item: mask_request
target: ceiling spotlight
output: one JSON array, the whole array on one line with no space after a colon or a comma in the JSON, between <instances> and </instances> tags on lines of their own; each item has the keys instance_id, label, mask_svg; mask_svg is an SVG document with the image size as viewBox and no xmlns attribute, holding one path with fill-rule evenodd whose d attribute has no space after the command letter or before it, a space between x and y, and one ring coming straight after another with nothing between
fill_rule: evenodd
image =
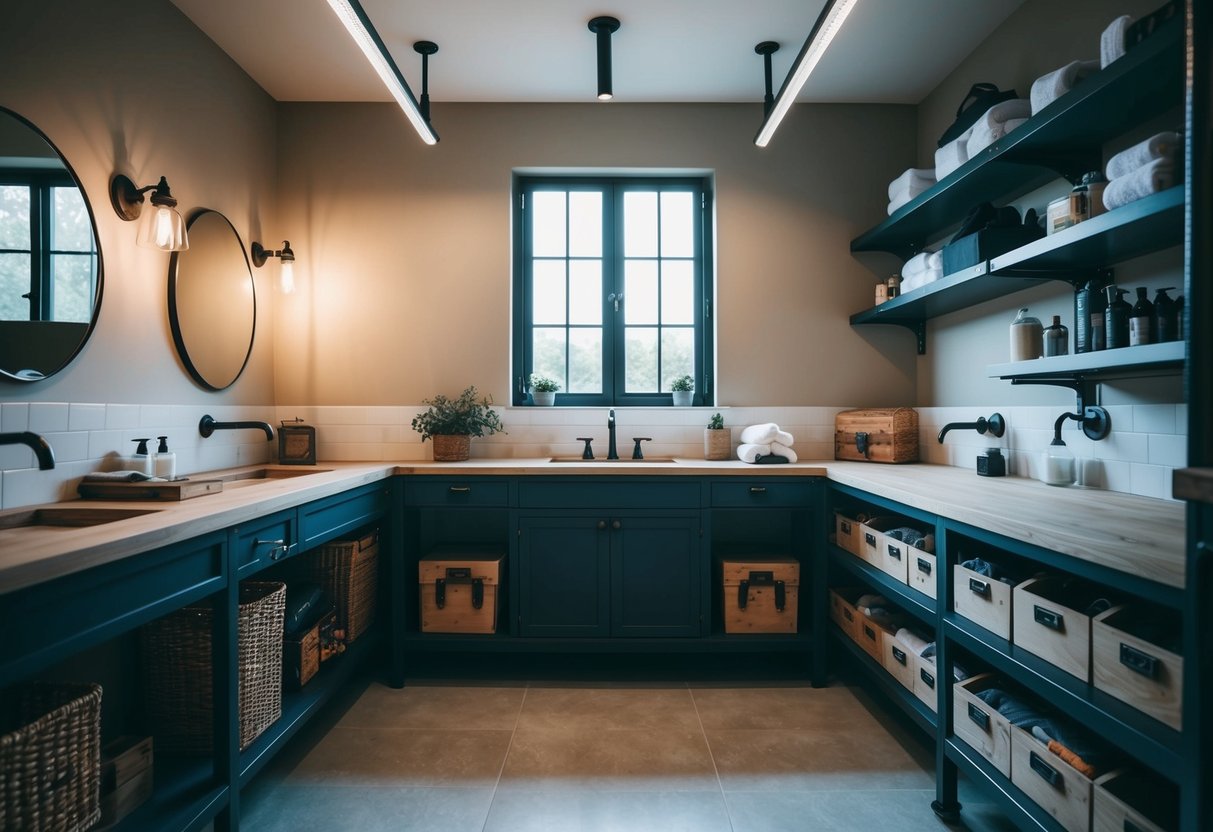
<instances>
[{"instance_id":1,"label":"ceiling spotlight","mask_svg":"<svg viewBox=\"0 0 1213 832\"><path fill-rule=\"evenodd\" d=\"M754 51L758 54L763 56L764 64L765 91L764 102L764 118L768 116L774 103L772 72L772 54L780 49L780 45L775 41L763 41L755 46Z\"/></svg>"},{"instance_id":2,"label":"ceiling spotlight","mask_svg":"<svg viewBox=\"0 0 1213 832\"><path fill-rule=\"evenodd\" d=\"M600 16L589 21L588 28L597 35L597 54L598 100L607 101L613 99L612 82L611 35L620 28L620 22L617 18L606 16Z\"/></svg>"},{"instance_id":3,"label":"ceiling spotlight","mask_svg":"<svg viewBox=\"0 0 1213 832\"><path fill-rule=\"evenodd\" d=\"M435 54L439 49L438 45L431 41L422 40L413 43L413 49L422 56L422 92L420 100L420 113L428 125L430 121L430 100L428 92L428 62L429 56Z\"/></svg>"}]
</instances>

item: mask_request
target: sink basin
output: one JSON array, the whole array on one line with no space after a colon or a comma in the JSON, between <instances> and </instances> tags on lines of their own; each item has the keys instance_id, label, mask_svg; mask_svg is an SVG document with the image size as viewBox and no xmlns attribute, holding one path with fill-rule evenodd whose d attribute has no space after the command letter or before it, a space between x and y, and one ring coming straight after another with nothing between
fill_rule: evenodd
<instances>
[{"instance_id":1,"label":"sink basin","mask_svg":"<svg viewBox=\"0 0 1213 832\"><path fill-rule=\"evenodd\" d=\"M676 459L668 457L646 457L642 459L623 458L615 460L609 460L604 457L597 457L589 460L579 457L553 457L548 460L552 463L607 463L614 464L621 463L632 464L655 463L675 463Z\"/></svg>"},{"instance_id":2,"label":"sink basin","mask_svg":"<svg viewBox=\"0 0 1213 832\"><path fill-rule=\"evenodd\" d=\"M59 528L75 528L95 526L133 517L154 513L155 509L94 507L64 507L60 508L42 508L10 512L0 515L0 531L12 529L36 527Z\"/></svg>"},{"instance_id":3,"label":"sink basin","mask_svg":"<svg viewBox=\"0 0 1213 832\"><path fill-rule=\"evenodd\" d=\"M326 473L332 470L307 467L293 468L280 468L262 467L236 471L225 474L216 474L207 477L222 480L225 489L242 487L321 473Z\"/></svg>"}]
</instances>

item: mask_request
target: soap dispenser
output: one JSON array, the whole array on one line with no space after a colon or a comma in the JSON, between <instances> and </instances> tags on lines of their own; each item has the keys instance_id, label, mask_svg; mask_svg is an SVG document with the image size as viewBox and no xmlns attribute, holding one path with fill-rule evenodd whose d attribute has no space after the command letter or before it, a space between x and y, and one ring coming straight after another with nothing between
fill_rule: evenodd
<instances>
[{"instance_id":1,"label":"soap dispenser","mask_svg":"<svg viewBox=\"0 0 1213 832\"><path fill-rule=\"evenodd\" d=\"M149 477L154 476L152 459L149 454L148 445L150 438L137 438L130 441L137 443L137 447L133 455L129 458L128 469L140 472Z\"/></svg>"},{"instance_id":2,"label":"soap dispenser","mask_svg":"<svg viewBox=\"0 0 1213 832\"><path fill-rule=\"evenodd\" d=\"M154 460L155 476L168 480L173 480L176 475L175 469L176 461L175 454L169 451L167 443L167 436L158 436L159 443Z\"/></svg>"},{"instance_id":3,"label":"soap dispenser","mask_svg":"<svg viewBox=\"0 0 1213 832\"><path fill-rule=\"evenodd\" d=\"M1108 349L1122 348L1129 346L1129 320L1132 308L1123 298L1128 292L1111 284L1104 288L1108 301L1105 311L1105 331L1106 345Z\"/></svg>"}]
</instances>

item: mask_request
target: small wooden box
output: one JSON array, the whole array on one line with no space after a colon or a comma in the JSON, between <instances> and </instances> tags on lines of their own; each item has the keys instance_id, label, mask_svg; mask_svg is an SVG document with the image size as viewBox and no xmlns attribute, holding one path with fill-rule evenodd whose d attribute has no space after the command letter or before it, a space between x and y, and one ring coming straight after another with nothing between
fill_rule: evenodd
<instances>
[{"instance_id":1,"label":"small wooden box","mask_svg":"<svg viewBox=\"0 0 1213 832\"><path fill-rule=\"evenodd\" d=\"M1026 795L1054 818L1068 832L1091 832L1093 781L1048 750L1047 746L1019 727L1011 726L1011 779Z\"/></svg>"},{"instance_id":2,"label":"small wooden box","mask_svg":"<svg viewBox=\"0 0 1213 832\"><path fill-rule=\"evenodd\" d=\"M1174 784L1141 770L1118 769L1098 777L1094 782L1092 805L1092 832L1123 832L1134 829L1144 832L1176 832L1179 828L1179 796Z\"/></svg>"},{"instance_id":3,"label":"small wooden box","mask_svg":"<svg viewBox=\"0 0 1213 832\"><path fill-rule=\"evenodd\" d=\"M920 657L916 657L913 682L913 690L916 696L933 711L937 712L938 708L937 693L937 680L936 665Z\"/></svg>"},{"instance_id":4,"label":"small wooden box","mask_svg":"<svg viewBox=\"0 0 1213 832\"><path fill-rule=\"evenodd\" d=\"M855 555L862 557L860 522L841 513L835 512L835 542L838 547Z\"/></svg>"},{"instance_id":5,"label":"small wooden box","mask_svg":"<svg viewBox=\"0 0 1213 832\"><path fill-rule=\"evenodd\" d=\"M422 631L440 633L475 633L490 634L496 632L499 588L502 582L504 555L497 552L455 551L450 548L429 554L419 562L419 584Z\"/></svg>"},{"instance_id":6,"label":"small wooden box","mask_svg":"<svg viewBox=\"0 0 1213 832\"><path fill-rule=\"evenodd\" d=\"M978 697L977 693L992 687L1000 687L1001 681L993 674L980 674L953 685L953 729L956 736L984 757L1004 776L1010 777L1012 772L1010 722L996 710Z\"/></svg>"},{"instance_id":7,"label":"small wooden box","mask_svg":"<svg viewBox=\"0 0 1213 832\"><path fill-rule=\"evenodd\" d=\"M895 633L884 636L882 640L882 664L887 672L891 675L904 687L908 690L913 690L915 672L917 667L918 657L911 646L899 639Z\"/></svg>"},{"instance_id":8,"label":"small wooden box","mask_svg":"<svg viewBox=\"0 0 1213 832\"><path fill-rule=\"evenodd\" d=\"M92 828L98 832L112 828L150 797L154 788L153 769L153 737L119 736L101 748L101 766L100 805L102 814L97 826Z\"/></svg>"},{"instance_id":9,"label":"small wooden box","mask_svg":"<svg viewBox=\"0 0 1213 832\"><path fill-rule=\"evenodd\" d=\"M878 517L870 520L862 525L861 532L864 560L889 575L895 580L903 584L908 583L908 570L909 552L916 551L914 547L899 540L886 536L885 531L907 525L901 519L894 517Z\"/></svg>"},{"instance_id":10,"label":"small wooden box","mask_svg":"<svg viewBox=\"0 0 1213 832\"><path fill-rule=\"evenodd\" d=\"M283 650L284 661L283 670L283 683L286 688L296 690L302 688L319 670L321 662L321 636L322 630L332 631L336 625L336 614L335 609L320 617L312 627L293 638L284 637Z\"/></svg>"},{"instance_id":11,"label":"small wooden box","mask_svg":"<svg viewBox=\"0 0 1213 832\"><path fill-rule=\"evenodd\" d=\"M851 410L839 412L835 418L835 458L841 460L899 463L917 462L919 453L918 413L913 409L904 407Z\"/></svg>"},{"instance_id":12,"label":"small wooden box","mask_svg":"<svg viewBox=\"0 0 1213 832\"><path fill-rule=\"evenodd\" d=\"M1091 625L1092 683L1097 688L1177 730L1182 730L1182 697L1183 657L1134 634L1135 622L1148 615L1150 622L1166 621L1167 613L1143 607L1117 606L1097 615ZM1177 634L1182 622L1175 620L1171 622Z\"/></svg>"},{"instance_id":13,"label":"small wooden box","mask_svg":"<svg viewBox=\"0 0 1213 832\"><path fill-rule=\"evenodd\" d=\"M891 639L895 631L878 623L869 617L860 614L855 636L856 641L871 657L876 662L883 665L883 659L885 640Z\"/></svg>"},{"instance_id":14,"label":"small wooden box","mask_svg":"<svg viewBox=\"0 0 1213 832\"><path fill-rule=\"evenodd\" d=\"M859 622L863 615L855 608L854 601L868 590L862 588L831 588L830 593L830 618L852 641L857 641Z\"/></svg>"},{"instance_id":15,"label":"small wooden box","mask_svg":"<svg viewBox=\"0 0 1213 832\"><path fill-rule=\"evenodd\" d=\"M911 547L908 554L908 585L914 589L933 599L937 598L937 579L936 575L937 559L935 554L930 553Z\"/></svg>"},{"instance_id":16,"label":"small wooden box","mask_svg":"<svg viewBox=\"0 0 1213 832\"><path fill-rule=\"evenodd\" d=\"M1090 681L1091 633L1091 618L1067 605L1066 579L1060 576L1049 576L1029 579L1013 588L1012 633L1015 644L1085 682Z\"/></svg>"},{"instance_id":17,"label":"small wooden box","mask_svg":"<svg viewBox=\"0 0 1213 832\"><path fill-rule=\"evenodd\" d=\"M800 564L795 558L778 556L766 558L726 558L721 561L723 592L724 625L726 634L797 633Z\"/></svg>"},{"instance_id":18,"label":"small wooden box","mask_svg":"<svg viewBox=\"0 0 1213 832\"><path fill-rule=\"evenodd\" d=\"M1013 619L1012 586L990 577L983 576L958 564L953 568L954 592L954 611L978 625L1005 639L1011 640Z\"/></svg>"}]
</instances>

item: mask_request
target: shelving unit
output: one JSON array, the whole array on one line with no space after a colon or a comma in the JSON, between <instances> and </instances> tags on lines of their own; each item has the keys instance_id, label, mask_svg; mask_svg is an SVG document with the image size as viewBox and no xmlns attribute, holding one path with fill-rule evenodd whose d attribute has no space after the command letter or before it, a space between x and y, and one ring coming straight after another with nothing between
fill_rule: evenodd
<instances>
[{"instance_id":1,"label":"shelving unit","mask_svg":"<svg viewBox=\"0 0 1213 832\"><path fill-rule=\"evenodd\" d=\"M221 811L229 799L229 787L225 784L218 784L211 759L162 758L156 759L154 775L155 790L145 803L120 821L114 828L117 832L140 832L152 829L194 829L202 827Z\"/></svg>"},{"instance_id":2,"label":"shelving unit","mask_svg":"<svg viewBox=\"0 0 1213 832\"><path fill-rule=\"evenodd\" d=\"M936 623L937 613L934 600L903 583L896 582L888 575L852 554L828 543L830 562L867 585L873 587L904 611L912 615L924 624L934 627Z\"/></svg>"},{"instance_id":3,"label":"shelving unit","mask_svg":"<svg viewBox=\"0 0 1213 832\"><path fill-rule=\"evenodd\" d=\"M972 782L982 787L987 794L993 797L997 806L1017 827L1025 832L1065 832L1064 828L1050 815L1037 805L979 754L961 740L949 737L944 744L944 752L947 758Z\"/></svg>"},{"instance_id":4,"label":"shelving unit","mask_svg":"<svg viewBox=\"0 0 1213 832\"><path fill-rule=\"evenodd\" d=\"M911 692L901 686L882 666L877 663L861 648L836 627L831 625L830 632L836 642L855 659L855 663L874 681L895 704L909 716L916 725L928 734L934 736L937 731L937 716Z\"/></svg>"},{"instance_id":5,"label":"shelving unit","mask_svg":"<svg viewBox=\"0 0 1213 832\"><path fill-rule=\"evenodd\" d=\"M987 376L1011 381L1056 378L1083 378L1098 380L1116 377L1134 377L1162 371L1174 372L1181 369L1187 348L1183 342L1167 342L1078 354L1040 358L1035 360L991 365L987 368Z\"/></svg>"}]
</instances>

